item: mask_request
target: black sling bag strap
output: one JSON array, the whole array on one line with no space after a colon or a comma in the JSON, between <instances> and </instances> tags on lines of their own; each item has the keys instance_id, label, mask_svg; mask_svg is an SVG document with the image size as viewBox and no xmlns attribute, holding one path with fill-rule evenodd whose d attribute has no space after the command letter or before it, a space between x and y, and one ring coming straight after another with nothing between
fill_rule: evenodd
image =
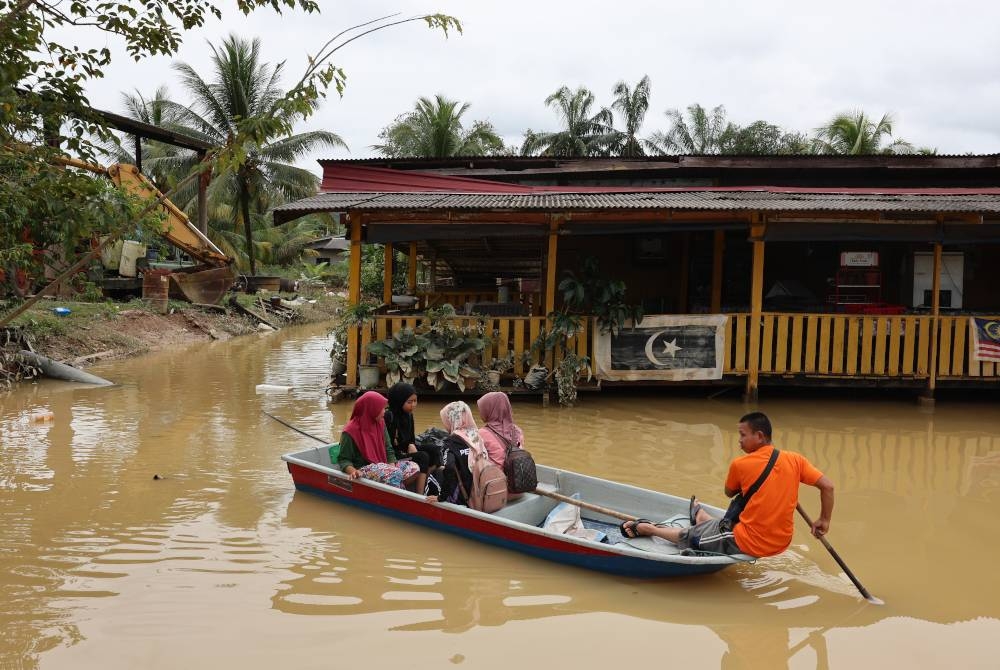
<instances>
[{"instance_id":1,"label":"black sling bag strap","mask_svg":"<svg viewBox=\"0 0 1000 670\"><path fill-rule=\"evenodd\" d=\"M780 452L777 448L774 448L770 457L765 467L760 475L757 479L745 493L738 493L733 497L729 506L723 518L720 523L720 529L727 531L731 531L732 527L739 523L740 516L750 499L757 491L769 475L773 468Z\"/></svg>"}]
</instances>

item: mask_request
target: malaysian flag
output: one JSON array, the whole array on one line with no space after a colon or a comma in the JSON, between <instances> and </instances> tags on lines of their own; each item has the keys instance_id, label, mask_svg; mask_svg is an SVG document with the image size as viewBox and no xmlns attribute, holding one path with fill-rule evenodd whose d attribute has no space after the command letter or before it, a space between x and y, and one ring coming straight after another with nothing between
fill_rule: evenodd
<instances>
[{"instance_id":1,"label":"malaysian flag","mask_svg":"<svg viewBox=\"0 0 1000 670\"><path fill-rule=\"evenodd\" d=\"M974 317L970 317L970 324L973 359L978 361L993 362L1000 362L1000 319L986 319Z\"/></svg>"}]
</instances>

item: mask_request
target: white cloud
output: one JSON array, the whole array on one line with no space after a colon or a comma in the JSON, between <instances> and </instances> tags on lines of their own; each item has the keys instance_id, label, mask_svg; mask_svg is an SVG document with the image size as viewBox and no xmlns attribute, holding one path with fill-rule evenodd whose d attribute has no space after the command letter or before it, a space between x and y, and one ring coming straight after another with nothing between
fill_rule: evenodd
<instances>
[{"instance_id":1,"label":"white cloud","mask_svg":"<svg viewBox=\"0 0 1000 670\"><path fill-rule=\"evenodd\" d=\"M519 141L525 128L553 129L557 119L542 101L562 85L590 87L602 105L609 104L612 85L622 78L633 84L646 73L652 79L652 100L644 131L666 128L663 110L698 102L709 107L724 103L731 119L743 123L762 118L794 130L810 131L838 112L861 107L872 115L893 112L898 135L919 145L937 147L941 153L1000 153L1000 89L995 70L1000 54L995 28L1000 22L1000 5L962 0L943 5L929 0L868 2L846 0L832 5L784 0L718 0L696 3L509 0L470 2L455 0L348 3L324 1L321 16L290 12L280 17L263 9L246 19L234 11L189 35L178 57L205 74L210 70L206 40L216 41L229 32L262 39L265 57L270 62L287 60L285 84L289 86L303 68L306 56L341 28L385 14L439 11L460 17L466 32L446 38L420 24L397 27L362 38L342 51L338 61L348 72L348 87L342 100L333 94L303 128L333 129L351 146L351 153L323 150L320 157L367 157L380 129L411 106L418 96L439 93L472 103L469 119L488 118L510 142ZM164 82L181 101L183 94L166 58L132 62L114 39L102 41L115 51L115 64L89 90L94 106L120 111L119 92L138 88L147 94Z\"/></svg>"}]
</instances>

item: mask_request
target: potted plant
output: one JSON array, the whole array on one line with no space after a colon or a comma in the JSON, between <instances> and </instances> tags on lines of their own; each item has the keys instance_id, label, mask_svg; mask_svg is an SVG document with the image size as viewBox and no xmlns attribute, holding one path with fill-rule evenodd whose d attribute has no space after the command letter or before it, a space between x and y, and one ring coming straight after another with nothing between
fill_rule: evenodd
<instances>
[{"instance_id":1,"label":"potted plant","mask_svg":"<svg viewBox=\"0 0 1000 670\"><path fill-rule=\"evenodd\" d=\"M486 378L489 384L493 386L499 386L501 381L502 375L512 370L514 366L514 352L509 352L506 356L493 359L486 371Z\"/></svg>"},{"instance_id":2,"label":"potted plant","mask_svg":"<svg viewBox=\"0 0 1000 670\"><path fill-rule=\"evenodd\" d=\"M391 386L400 381L405 381L412 384L416 379L426 374L426 365L425 354L428 342L426 336L416 333L412 328L402 328L390 338L369 344L367 348L369 354L383 358L387 370L386 377L386 385Z\"/></svg>"},{"instance_id":3,"label":"potted plant","mask_svg":"<svg viewBox=\"0 0 1000 670\"><path fill-rule=\"evenodd\" d=\"M337 375L342 374L347 368L347 356L348 330L353 327L370 325L374 320L376 307L368 301L346 307L342 310L339 321L332 331L333 339L333 344L330 355L332 360L332 374ZM375 381L368 386L365 382L371 382L371 371L364 368L371 368L370 360L360 366L359 373L364 379L359 379L359 384L366 389L377 385L378 368L375 367Z\"/></svg>"},{"instance_id":4,"label":"potted plant","mask_svg":"<svg viewBox=\"0 0 1000 670\"><path fill-rule=\"evenodd\" d=\"M448 382L454 383L462 392L473 386L481 373L470 364L470 358L477 356L485 347L488 340L485 334L485 322L479 320L476 325L460 327L453 320L455 316L454 308L449 305L444 305L440 308L427 310L427 330L425 334L427 344L424 356L426 361L427 382L438 391Z\"/></svg>"}]
</instances>

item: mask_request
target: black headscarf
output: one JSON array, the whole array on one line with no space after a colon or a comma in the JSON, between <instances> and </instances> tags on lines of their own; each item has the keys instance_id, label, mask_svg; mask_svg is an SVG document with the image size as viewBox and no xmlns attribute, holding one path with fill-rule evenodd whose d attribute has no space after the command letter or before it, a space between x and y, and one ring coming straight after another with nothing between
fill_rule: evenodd
<instances>
[{"instance_id":1,"label":"black headscarf","mask_svg":"<svg viewBox=\"0 0 1000 670\"><path fill-rule=\"evenodd\" d=\"M414 420L412 414L405 411L403 406L409 397L416 394L416 390L411 384L400 382L392 386L388 392L388 410L386 414L386 423L392 443L397 455L405 455L408 445L415 442Z\"/></svg>"}]
</instances>

